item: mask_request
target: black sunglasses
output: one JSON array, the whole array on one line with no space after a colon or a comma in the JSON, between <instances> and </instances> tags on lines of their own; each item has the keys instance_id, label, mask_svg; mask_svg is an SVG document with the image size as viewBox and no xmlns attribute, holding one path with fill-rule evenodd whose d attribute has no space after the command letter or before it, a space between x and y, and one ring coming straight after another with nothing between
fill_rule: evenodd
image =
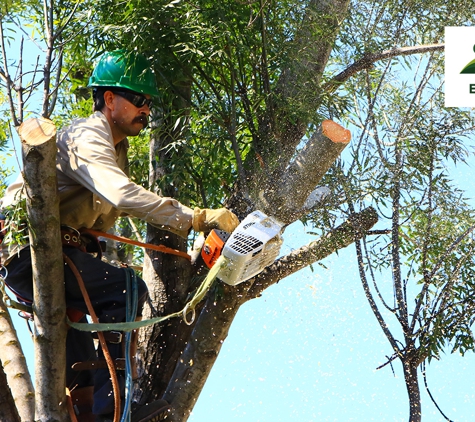
<instances>
[{"instance_id":1,"label":"black sunglasses","mask_svg":"<svg viewBox=\"0 0 475 422\"><path fill-rule=\"evenodd\" d=\"M133 93L128 91L115 90L111 91L115 94L120 96L124 98L133 104L135 107L140 108L146 105L150 108L152 107L153 101L152 99L148 99L144 96L140 94Z\"/></svg>"}]
</instances>

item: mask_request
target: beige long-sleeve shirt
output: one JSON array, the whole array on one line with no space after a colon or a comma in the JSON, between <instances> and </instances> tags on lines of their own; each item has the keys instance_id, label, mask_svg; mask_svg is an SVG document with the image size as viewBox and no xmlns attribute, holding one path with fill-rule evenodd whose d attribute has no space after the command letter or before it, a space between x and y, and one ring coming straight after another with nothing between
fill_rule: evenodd
<instances>
[{"instance_id":1,"label":"beige long-sleeve shirt","mask_svg":"<svg viewBox=\"0 0 475 422\"><path fill-rule=\"evenodd\" d=\"M77 229L88 228L105 231L112 227L120 214L127 214L137 217L155 226L186 236L192 225L193 210L171 198L161 197L134 183L128 178L127 139L114 146L110 125L102 113L96 111L91 117L76 120L58 134L57 141L58 150L56 163L60 204L60 223ZM0 209L12 206L18 201L23 184L21 176L9 186L0 202ZM2 245L3 261L14 252L12 246Z\"/></svg>"}]
</instances>

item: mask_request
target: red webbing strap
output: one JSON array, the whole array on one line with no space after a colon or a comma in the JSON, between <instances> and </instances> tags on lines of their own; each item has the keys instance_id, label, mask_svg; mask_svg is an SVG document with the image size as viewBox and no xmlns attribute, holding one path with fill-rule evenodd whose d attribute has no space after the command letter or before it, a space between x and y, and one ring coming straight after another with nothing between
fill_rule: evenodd
<instances>
[{"instance_id":1,"label":"red webbing strap","mask_svg":"<svg viewBox=\"0 0 475 422\"><path fill-rule=\"evenodd\" d=\"M107 238L121 242L126 243L145 248L158 251L164 253L171 254L183 257L191 261L191 256L185 252L181 251L161 245L157 245L149 244L141 242L124 237L111 234L91 229L82 229L81 232L89 233L97 237L103 237Z\"/></svg>"},{"instance_id":2,"label":"red webbing strap","mask_svg":"<svg viewBox=\"0 0 475 422\"><path fill-rule=\"evenodd\" d=\"M68 412L72 422L78 422L78 421L73 405L71 395L69 388L66 387L66 391L67 405Z\"/></svg>"},{"instance_id":3,"label":"red webbing strap","mask_svg":"<svg viewBox=\"0 0 475 422\"><path fill-rule=\"evenodd\" d=\"M120 418L120 411L121 407L120 400L120 390L114 363L107 346L106 341L102 332L97 332L100 344L104 353L104 356L110 373L114 397L114 417L113 422L119 422ZM63 254L64 260L75 276L77 280L90 316L94 324L99 322L81 276L77 268L71 259L67 255Z\"/></svg>"}]
</instances>

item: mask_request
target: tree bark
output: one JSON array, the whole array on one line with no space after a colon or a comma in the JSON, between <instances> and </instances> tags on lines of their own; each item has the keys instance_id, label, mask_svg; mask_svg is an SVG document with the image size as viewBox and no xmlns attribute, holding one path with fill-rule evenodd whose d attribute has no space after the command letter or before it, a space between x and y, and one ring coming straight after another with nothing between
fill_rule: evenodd
<instances>
[{"instance_id":1,"label":"tree bark","mask_svg":"<svg viewBox=\"0 0 475 422\"><path fill-rule=\"evenodd\" d=\"M0 415L3 408L7 409L9 400L9 396L12 396L18 417L23 422L34 422L35 404L34 389L23 352L9 313L4 301L0 299L0 359L2 366L1 372L8 382L7 389L1 388L0 389L4 393L0 401ZM0 417L0 420L14 421L15 419L4 418ZM7 402L3 401L8 398Z\"/></svg>"},{"instance_id":2,"label":"tree bark","mask_svg":"<svg viewBox=\"0 0 475 422\"><path fill-rule=\"evenodd\" d=\"M266 190L260 197L265 197L267 200L262 210L286 224L293 222L309 212L304 206L306 200L328 170L351 140L351 132L331 120L325 120L288 167L281 175L276 174L271 188Z\"/></svg>"},{"instance_id":3,"label":"tree bark","mask_svg":"<svg viewBox=\"0 0 475 422\"><path fill-rule=\"evenodd\" d=\"M142 398L143 402L149 402L162 396L171 377L176 363L180 356L193 328L188 326L180 319L176 318L144 329L141 335L141 339L146 339L147 347L143 349L141 353L146 366L141 384L143 393ZM165 315L178 311L184 307L188 296L188 292L190 287L188 283L191 278L191 269L190 262L183 258L148 250L145 255L145 263L143 276L150 288L151 301L157 309L158 314ZM147 232L147 243L162 244L176 249L185 250L186 246L186 240L168 232L149 226ZM145 316L150 317L150 311L147 306Z\"/></svg>"},{"instance_id":4,"label":"tree bark","mask_svg":"<svg viewBox=\"0 0 475 422\"><path fill-rule=\"evenodd\" d=\"M56 128L50 120L39 118L26 120L19 128L19 133L22 143L26 197L33 272L35 330L34 335L35 359L35 395L36 400L35 421L69 421L66 403L65 384L66 354L66 331L64 279L59 213L59 201L57 190L56 167Z\"/></svg>"},{"instance_id":5,"label":"tree bark","mask_svg":"<svg viewBox=\"0 0 475 422\"><path fill-rule=\"evenodd\" d=\"M410 413L409 422L421 422L422 417L421 410L421 404L420 391L418 381L417 366L413 363L412 359L404 358L402 360L405 382L409 400L409 407Z\"/></svg>"},{"instance_id":6,"label":"tree bark","mask_svg":"<svg viewBox=\"0 0 475 422\"><path fill-rule=\"evenodd\" d=\"M0 365L0 421L17 422L21 422L22 420L15 405L15 403L4 369L2 365ZM27 420L33 420L32 418Z\"/></svg>"}]
</instances>

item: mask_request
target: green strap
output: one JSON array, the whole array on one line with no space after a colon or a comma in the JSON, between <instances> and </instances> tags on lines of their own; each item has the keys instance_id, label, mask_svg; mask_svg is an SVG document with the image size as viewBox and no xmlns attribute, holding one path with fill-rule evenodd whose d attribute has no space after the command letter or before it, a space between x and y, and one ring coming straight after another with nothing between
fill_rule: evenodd
<instances>
[{"instance_id":1,"label":"green strap","mask_svg":"<svg viewBox=\"0 0 475 422\"><path fill-rule=\"evenodd\" d=\"M202 283L198 288L193 297L185 306L182 310L162 317L158 317L146 320L130 322L112 323L81 323L73 322L68 319L68 323L71 327L81 331L130 331L147 326L153 325L172 318L181 316L189 326L193 323L195 315L195 307L203 299L215 280L220 269L227 264L227 259L221 255L217 260ZM187 315L191 312L192 315L191 320L187 320Z\"/></svg>"}]
</instances>

